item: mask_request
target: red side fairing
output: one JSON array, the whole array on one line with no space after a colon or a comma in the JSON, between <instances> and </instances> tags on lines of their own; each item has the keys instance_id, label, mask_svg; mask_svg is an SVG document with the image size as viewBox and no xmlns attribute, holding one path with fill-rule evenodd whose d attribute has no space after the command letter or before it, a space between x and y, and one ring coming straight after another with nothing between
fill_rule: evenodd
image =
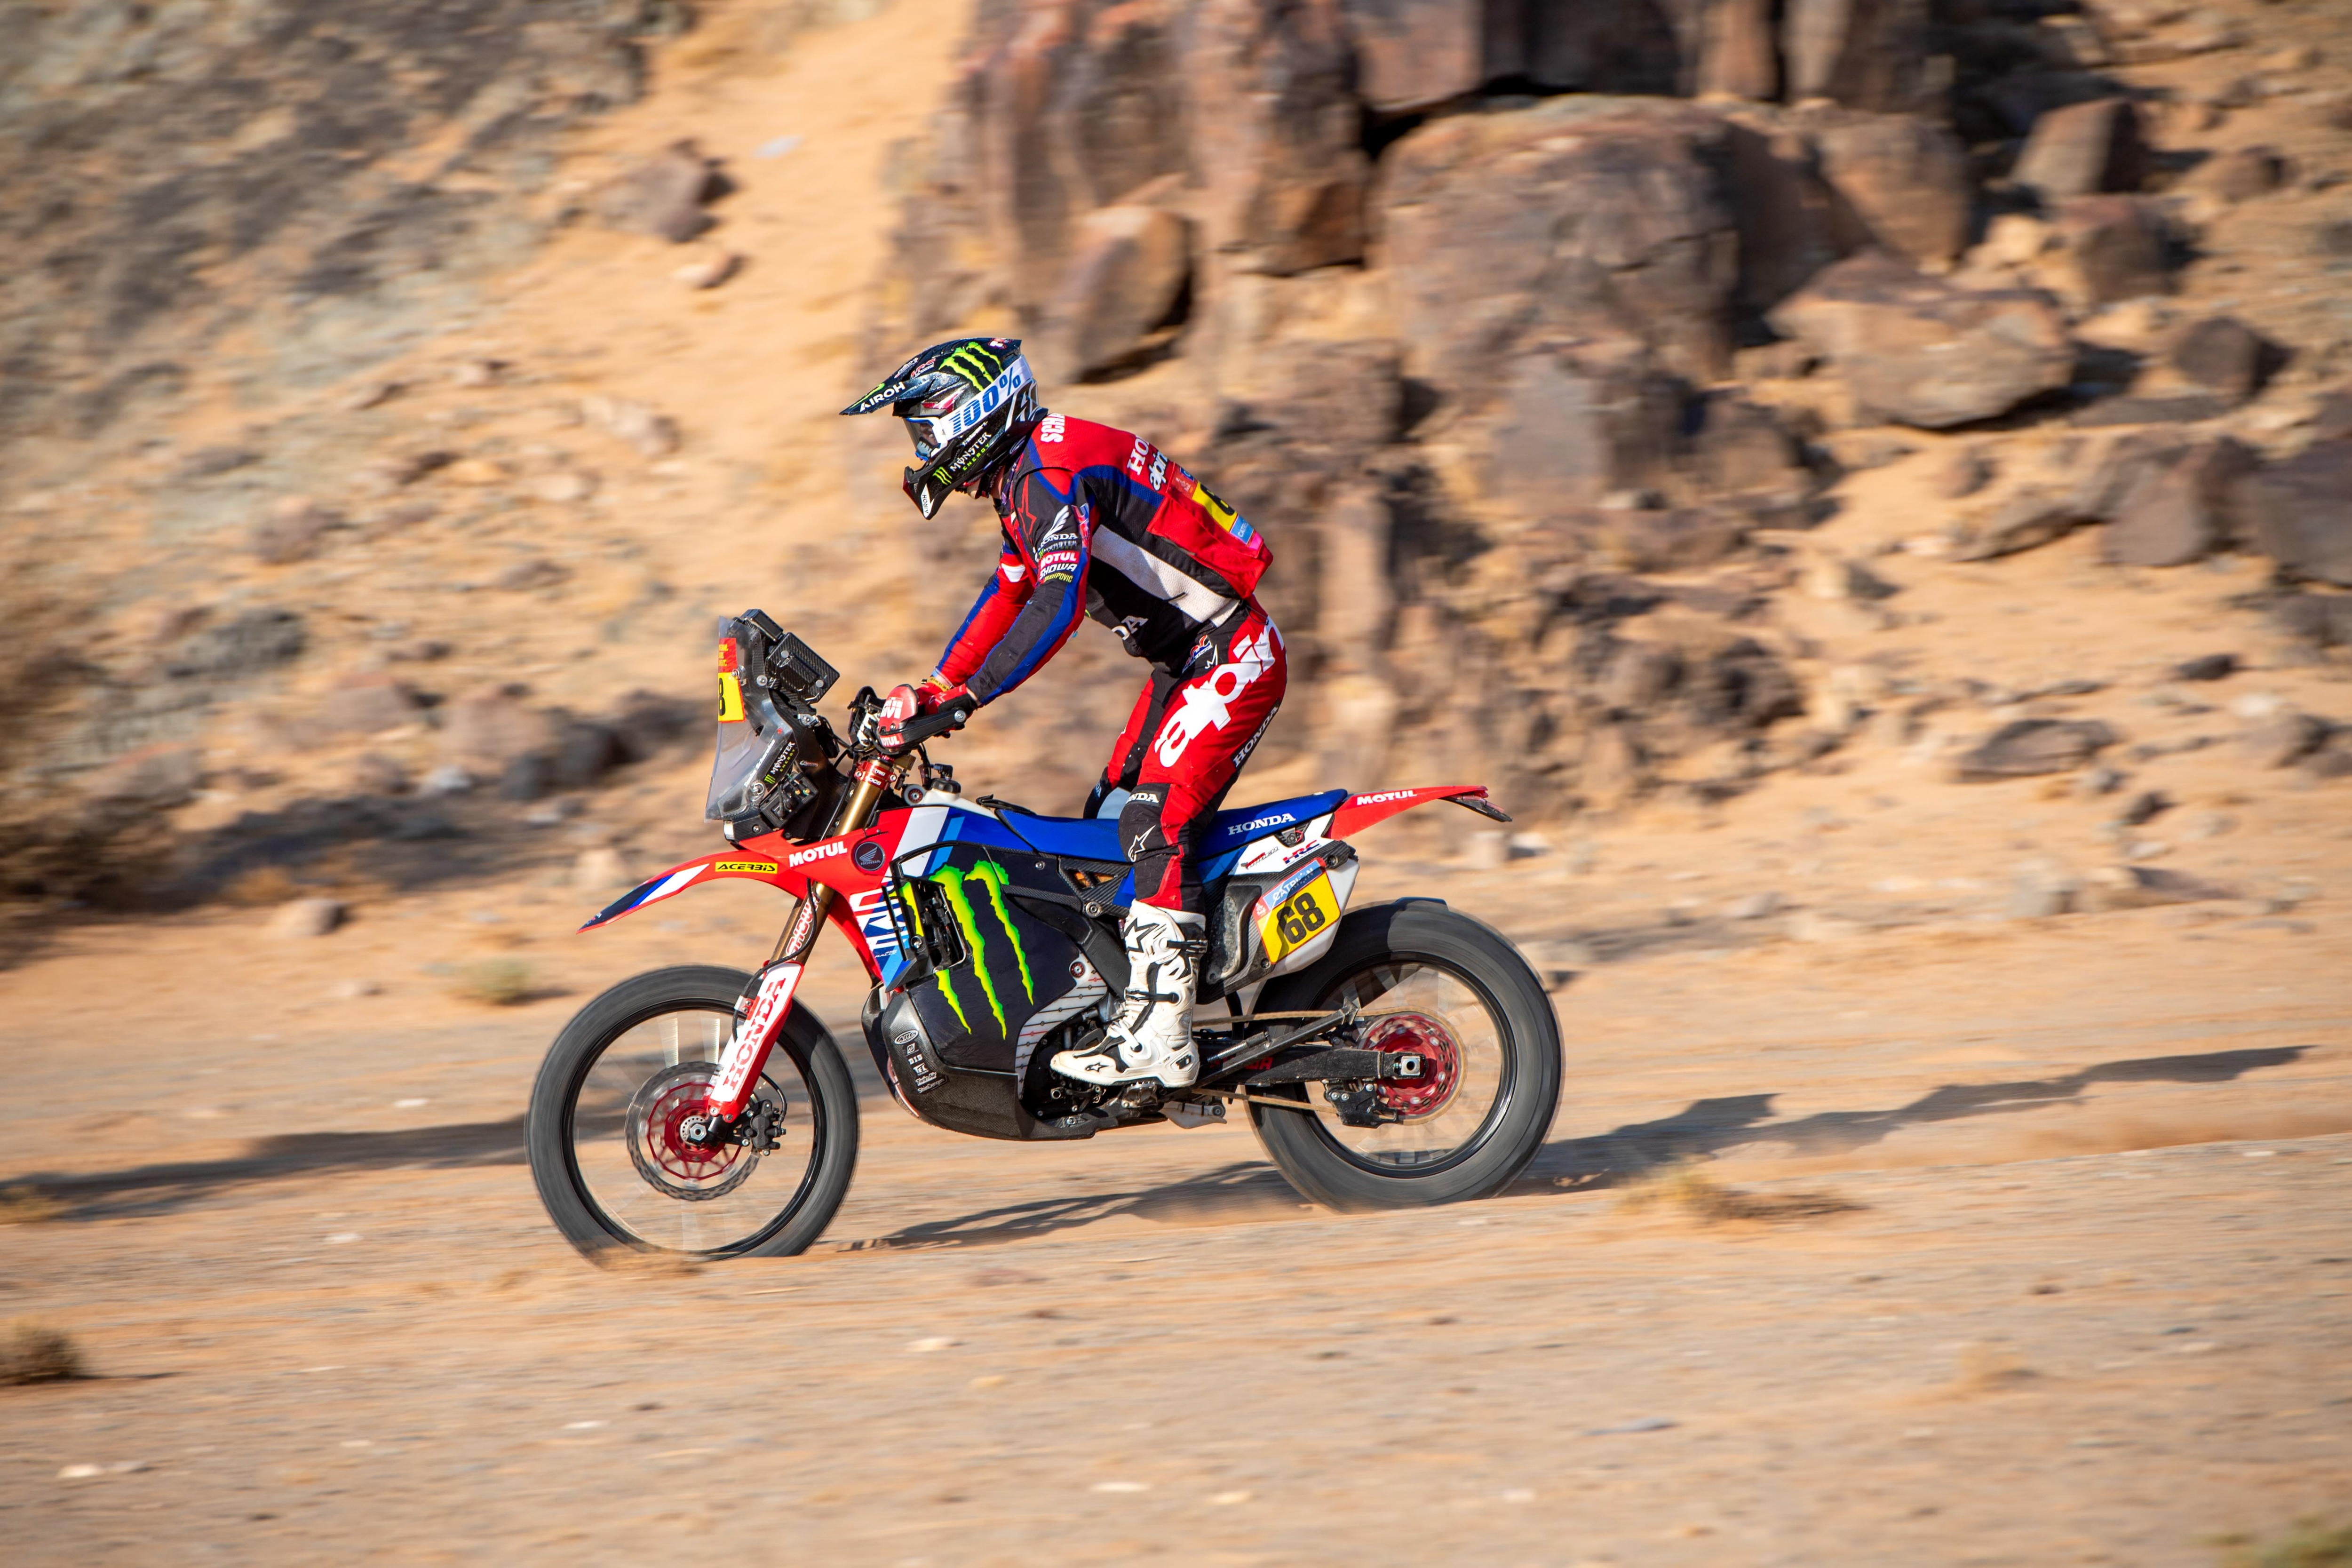
<instances>
[{"instance_id":1,"label":"red side fairing","mask_svg":"<svg viewBox=\"0 0 2352 1568\"><path fill-rule=\"evenodd\" d=\"M1351 795L1334 809L1328 837L1348 838L1358 831L1423 804L1442 800L1458 800L1485 815L1502 820L1509 820L1489 804L1487 788L1482 785L1454 785L1391 790Z\"/></svg>"},{"instance_id":2,"label":"red side fairing","mask_svg":"<svg viewBox=\"0 0 2352 1568\"><path fill-rule=\"evenodd\" d=\"M679 864L625 894L579 929L592 930L695 887L727 877L761 881L804 900L814 883L830 886L842 895L832 901L826 917L848 937L869 973L878 978L878 966L865 923L878 906L884 871L907 818L904 811L889 811L877 826L859 832L806 844L795 844L780 834L760 835L732 847Z\"/></svg>"}]
</instances>

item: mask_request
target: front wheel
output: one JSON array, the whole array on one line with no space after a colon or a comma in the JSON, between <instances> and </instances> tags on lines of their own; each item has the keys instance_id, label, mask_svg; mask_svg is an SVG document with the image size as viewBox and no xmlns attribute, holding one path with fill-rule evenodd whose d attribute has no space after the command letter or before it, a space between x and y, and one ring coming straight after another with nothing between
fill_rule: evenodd
<instances>
[{"instance_id":1,"label":"front wheel","mask_svg":"<svg viewBox=\"0 0 2352 1568\"><path fill-rule=\"evenodd\" d=\"M1350 1127L1320 1110L1252 1104L1251 1119L1271 1159L1302 1195L1341 1211L1419 1206L1484 1197L1504 1188L1536 1156L1549 1131L1560 1089L1561 1054L1557 1022L1539 981L1514 947L1491 927L1433 900L1410 900L1352 911L1345 918L1329 952L1307 970L1270 983L1257 1001L1258 1011L1328 1011L1352 1000L1360 1007L1367 1047L1417 1053L1429 1064L1422 1079L1381 1085L1385 1111L1377 1127Z\"/></svg>"},{"instance_id":2,"label":"front wheel","mask_svg":"<svg viewBox=\"0 0 2352 1568\"><path fill-rule=\"evenodd\" d=\"M703 1257L790 1256L804 1250L828 1226L846 1192L856 1164L859 1116L854 1084L828 1032L804 1007L791 1012L742 1120L751 1125L743 1138L698 1142L696 1120L735 1024L734 1005L750 979L742 972L710 966L684 966L646 973L615 985L582 1008L552 1044L533 1088L526 1142L538 1191L557 1227L591 1258L614 1247Z\"/></svg>"}]
</instances>

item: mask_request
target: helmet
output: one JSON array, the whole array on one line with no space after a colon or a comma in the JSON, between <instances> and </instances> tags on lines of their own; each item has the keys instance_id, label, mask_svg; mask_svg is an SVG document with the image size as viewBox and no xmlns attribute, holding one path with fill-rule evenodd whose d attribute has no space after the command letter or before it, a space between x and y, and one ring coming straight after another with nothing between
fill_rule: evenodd
<instances>
[{"instance_id":1,"label":"helmet","mask_svg":"<svg viewBox=\"0 0 2352 1568\"><path fill-rule=\"evenodd\" d=\"M1034 379L1015 339L974 337L949 340L919 353L863 397L841 411L844 416L863 415L888 406L906 425L914 443L917 463L905 470L904 489L924 517L933 517L950 492L969 488L1015 450L1043 413L1036 401Z\"/></svg>"}]
</instances>

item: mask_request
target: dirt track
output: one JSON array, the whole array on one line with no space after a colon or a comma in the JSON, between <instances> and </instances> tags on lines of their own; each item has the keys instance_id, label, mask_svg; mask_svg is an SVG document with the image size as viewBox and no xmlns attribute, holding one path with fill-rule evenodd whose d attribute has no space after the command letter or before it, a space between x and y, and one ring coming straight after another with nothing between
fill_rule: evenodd
<instances>
[{"instance_id":1,"label":"dirt track","mask_svg":"<svg viewBox=\"0 0 2352 1568\"><path fill-rule=\"evenodd\" d=\"M542 1044L587 988L495 1015L415 987L338 1000L337 976L383 972L392 937L333 958L252 942L253 915L84 934L9 977L0 1175L35 1178L68 1213L7 1230L0 1310L69 1326L101 1379L0 1392L0 1531L13 1562L635 1561L681 1548L777 1562L1843 1562L2209 1563L2218 1534L2268 1531L2352 1496L2347 930L2331 912L2294 933L2244 920L2187 930L2157 910L2031 926L1652 952L1583 974L1562 994L1571 1067L1553 1143L1515 1194L1475 1209L1355 1217L1302 1209L1242 1130L1138 1132L1068 1148L957 1141L869 1100L858 1184L827 1240L807 1258L678 1274L593 1271L553 1237L530 1190L514 1116ZM1669 1206L1628 1210L1621 1184L1681 1152L1759 1197L1827 1191L1856 1210L1708 1226ZM580 977L760 944L722 900L698 917L565 950ZM1455 900L1508 921L1507 878L1454 875ZM89 1004L135 973L139 995L104 1022ZM471 905L454 900L406 929L447 932ZM853 992L834 974L814 1000L843 1021ZM65 1467L145 1467L63 1479Z\"/></svg>"}]
</instances>

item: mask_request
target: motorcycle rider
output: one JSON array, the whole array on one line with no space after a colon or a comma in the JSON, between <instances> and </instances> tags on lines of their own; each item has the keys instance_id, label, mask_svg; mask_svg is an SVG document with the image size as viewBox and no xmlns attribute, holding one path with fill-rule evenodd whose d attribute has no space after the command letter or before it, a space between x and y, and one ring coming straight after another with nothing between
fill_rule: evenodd
<instances>
[{"instance_id":1,"label":"motorcycle rider","mask_svg":"<svg viewBox=\"0 0 2352 1568\"><path fill-rule=\"evenodd\" d=\"M1272 557L1248 523L1142 437L1044 410L1018 339L972 337L946 341L919 352L842 414L855 416L887 408L906 423L917 455L902 486L926 520L958 490L992 501L1003 538L998 563L929 677L889 692L880 718L884 743L897 745L907 723L966 695L981 705L1011 692L1060 649L1083 613L1111 628L1151 670L1085 810L1088 816L1116 814L1135 892L1123 929L1130 975L1121 1007L1106 1033L1051 1058L1054 1070L1098 1086L1155 1079L1172 1089L1192 1085L1200 1070L1189 1027L1205 931L1196 840L1277 710L1287 682L1282 639L1253 594Z\"/></svg>"}]
</instances>

